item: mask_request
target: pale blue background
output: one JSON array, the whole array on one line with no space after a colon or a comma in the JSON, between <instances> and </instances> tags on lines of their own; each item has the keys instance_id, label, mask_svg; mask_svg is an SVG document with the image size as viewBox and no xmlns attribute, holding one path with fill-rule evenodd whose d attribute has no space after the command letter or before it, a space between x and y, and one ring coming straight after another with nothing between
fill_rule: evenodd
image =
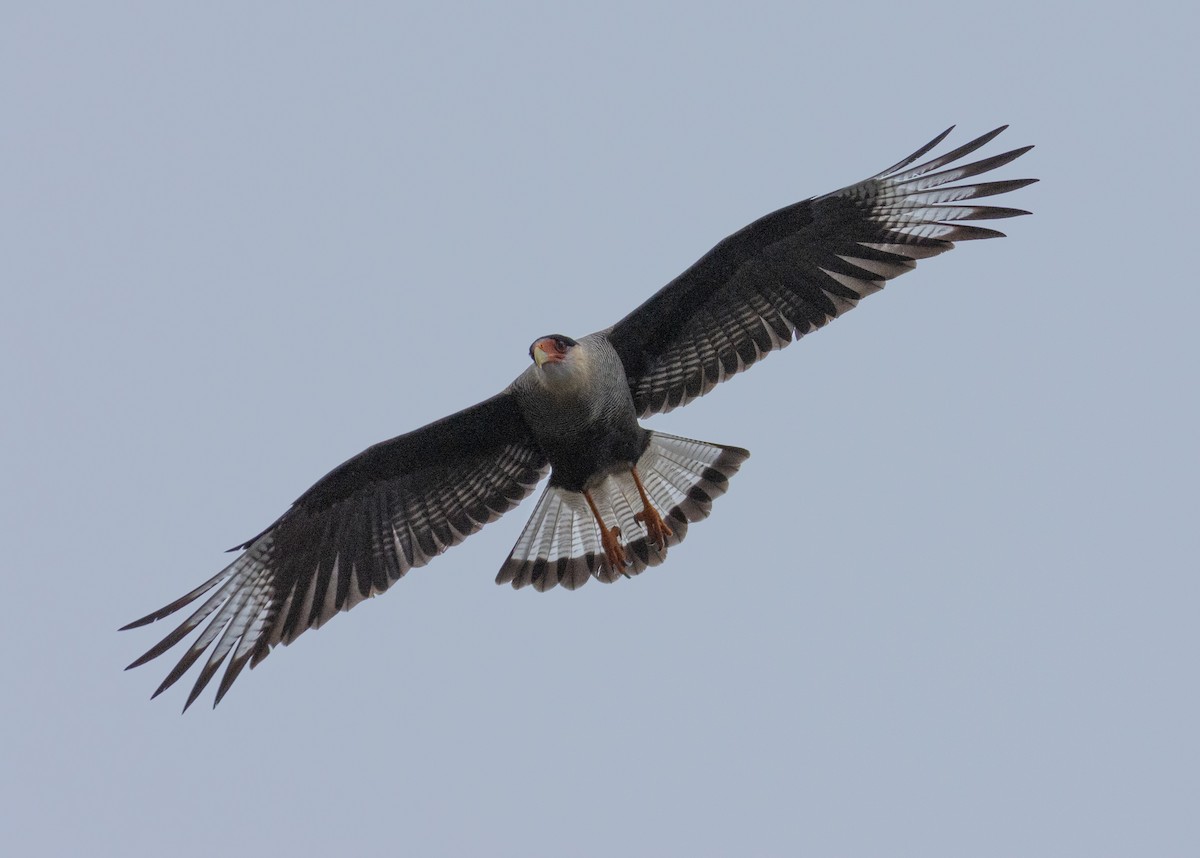
<instances>
[{"instance_id":1,"label":"pale blue background","mask_svg":"<svg viewBox=\"0 0 1200 858\"><path fill-rule=\"evenodd\" d=\"M7 4L0 27L0 363L5 585L0 839L7 855L462 855L1167 856L1200 854L1197 375L1195 20L1158 13L1159 4L643 4L586 12L556 4ZM749 447L754 454L729 493L664 566L632 582L540 595L491 584L529 506L244 676L220 708L179 714L186 688L147 702L170 663L120 672L168 627L118 634L115 628L187 591L227 561L221 550L258 532L319 475L360 449L490 395L525 367L529 341L550 330L579 335L614 322L728 233L780 205L857 180L892 163L955 121L957 143L1005 121L1014 125L992 148L1039 145L1003 175L1043 178L1011 200L1037 214L1001 225L1011 236L934 259L839 322L652 427Z\"/></svg>"}]
</instances>

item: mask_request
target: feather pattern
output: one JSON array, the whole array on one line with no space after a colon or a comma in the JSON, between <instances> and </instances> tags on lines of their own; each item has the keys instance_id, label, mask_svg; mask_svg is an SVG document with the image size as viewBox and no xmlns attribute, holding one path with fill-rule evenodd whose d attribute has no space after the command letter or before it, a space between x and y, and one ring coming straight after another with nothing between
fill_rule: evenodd
<instances>
[{"instance_id":1,"label":"feather pattern","mask_svg":"<svg viewBox=\"0 0 1200 858\"><path fill-rule=\"evenodd\" d=\"M1027 215L1024 210L962 202L1007 193L1036 181L1023 179L956 185L951 183L999 168L1033 148L1023 147L967 164L951 165L987 144L1003 130L1002 126L945 154L912 166L946 137L949 129L921 149L874 177L826 195L806 200L769 214L722 241L695 264L607 332L622 360L638 414L643 417L683 405L801 336L825 325L894 278L914 268L917 260L949 251L956 241L1000 237L1002 232L962 222Z\"/></svg>"},{"instance_id":2,"label":"feather pattern","mask_svg":"<svg viewBox=\"0 0 1200 858\"><path fill-rule=\"evenodd\" d=\"M619 526L629 565L621 571L604 566L599 527L582 494L551 485L543 492L529 520L496 578L498 584L511 583L514 588L532 586L540 592L559 585L573 591L593 577L606 583L637 574L664 561L667 552L647 540L644 525L635 520L643 505L630 472L624 469L611 474L589 492L607 526ZM714 499L725 493L728 481L750 454L742 449L652 432L649 445L635 465L652 502L674 533L667 541L667 548L682 541L690 524L708 516Z\"/></svg>"},{"instance_id":3,"label":"feather pattern","mask_svg":"<svg viewBox=\"0 0 1200 858\"><path fill-rule=\"evenodd\" d=\"M509 397L504 394L449 418L371 448L340 466L312 487L271 527L241 547L244 551L219 573L185 596L125 627L132 628L163 619L206 595L208 599L167 636L130 665L131 669L160 656L203 624L203 628L153 695L163 693L209 652L184 706L188 709L228 659L214 702L218 703L247 664L255 667L278 644L288 644L307 629L320 627L334 615L384 591L409 570L422 565L516 505L535 488L546 472L545 455L533 444Z\"/></svg>"},{"instance_id":4,"label":"feather pattern","mask_svg":"<svg viewBox=\"0 0 1200 858\"><path fill-rule=\"evenodd\" d=\"M646 431L636 418L678 407L857 305L858 301L958 241L1000 236L999 232L969 222L1026 214L1022 210L975 202L1022 188L1033 179L963 182L1006 165L1031 146L963 163L1000 133L1002 127L939 156L923 160L949 134L948 130L887 170L857 184L780 209L735 232L616 325L576 341L560 334L543 337L529 348L534 364L497 397L364 451L320 479L266 530L237 548L242 552L218 574L179 599L125 627L149 625L199 602L184 620L129 667L146 663L196 634L154 694L161 694L199 662L199 670L184 707L188 708L224 667L213 706L221 700L247 665L253 668L274 649L374 595L517 505L553 467L552 478L496 580L518 587L577 589L593 577L609 582L659 564L694 522L704 518L748 455L745 450ZM638 520L644 503L630 468L636 468L649 499L672 532L660 548ZM597 518L619 531L626 559L623 569L609 566Z\"/></svg>"}]
</instances>

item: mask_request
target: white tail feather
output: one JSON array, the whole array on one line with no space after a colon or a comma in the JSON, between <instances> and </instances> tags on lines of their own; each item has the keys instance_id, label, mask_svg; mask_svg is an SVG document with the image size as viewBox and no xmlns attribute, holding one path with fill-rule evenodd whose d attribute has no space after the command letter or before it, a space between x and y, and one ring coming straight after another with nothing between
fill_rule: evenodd
<instances>
[{"instance_id":1,"label":"white tail feather","mask_svg":"<svg viewBox=\"0 0 1200 858\"><path fill-rule=\"evenodd\" d=\"M725 492L727 482L749 455L745 450L655 432L636 466L651 502L673 532L662 549L648 539L645 526L634 518L644 507L630 471L620 471L607 477L589 492L606 527L618 526L629 563L622 569L612 569L604 560L600 530L583 494L548 485L497 578L497 583L510 583L517 588L532 584L539 591L561 584L570 590L580 587L591 577L607 582L636 574L665 560L667 547L681 542L690 523L708 516L713 500Z\"/></svg>"}]
</instances>

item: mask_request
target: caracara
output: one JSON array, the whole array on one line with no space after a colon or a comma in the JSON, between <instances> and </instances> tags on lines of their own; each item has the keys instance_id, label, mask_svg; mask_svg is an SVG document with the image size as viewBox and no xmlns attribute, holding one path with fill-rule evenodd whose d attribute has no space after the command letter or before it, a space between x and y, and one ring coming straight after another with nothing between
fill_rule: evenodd
<instances>
[{"instance_id":1,"label":"caracara","mask_svg":"<svg viewBox=\"0 0 1200 858\"><path fill-rule=\"evenodd\" d=\"M658 564L712 505L749 454L744 449L682 438L646 429L639 420L686 404L775 350L822 326L925 258L950 250L956 241L1002 236L1000 232L962 222L1027 214L1023 210L962 202L1018 190L1035 179L957 183L1007 164L1031 146L964 164L955 163L992 140L1002 127L934 159L911 166L945 138L950 129L891 168L849 187L787 206L734 233L617 324L577 340L559 333L537 338L530 348L531 365L500 394L454 415L371 447L322 477L267 529L237 548L242 553L221 572L181 598L124 628L153 624L204 596L203 602L184 622L129 667L140 665L166 652L203 623L203 629L154 694L166 690L211 648L184 707L190 706L228 658L214 707L246 665L257 666L273 649L379 592L519 504L549 472L549 482L496 580L517 587L578 589L592 577L610 583Z\"/></svg>"}]
</instances>

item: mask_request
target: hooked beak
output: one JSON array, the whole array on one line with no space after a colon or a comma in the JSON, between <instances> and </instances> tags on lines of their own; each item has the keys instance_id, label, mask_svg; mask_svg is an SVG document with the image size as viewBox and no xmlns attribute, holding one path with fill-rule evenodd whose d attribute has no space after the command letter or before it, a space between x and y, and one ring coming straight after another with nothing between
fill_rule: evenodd
<instances>
[{"instance_id":1,"label":"hooked beak","mask_svg":"<svg viewBox=\"0 0 1200 858\"><path fill-rule=\"evenodd\" d=\"M560 362L564 359L562 353L558 350L558 346L552 338L545 338L535 343L532 350L533 358L538 368L542 368L547 362Z\"/></svg>"}]
</instances>

